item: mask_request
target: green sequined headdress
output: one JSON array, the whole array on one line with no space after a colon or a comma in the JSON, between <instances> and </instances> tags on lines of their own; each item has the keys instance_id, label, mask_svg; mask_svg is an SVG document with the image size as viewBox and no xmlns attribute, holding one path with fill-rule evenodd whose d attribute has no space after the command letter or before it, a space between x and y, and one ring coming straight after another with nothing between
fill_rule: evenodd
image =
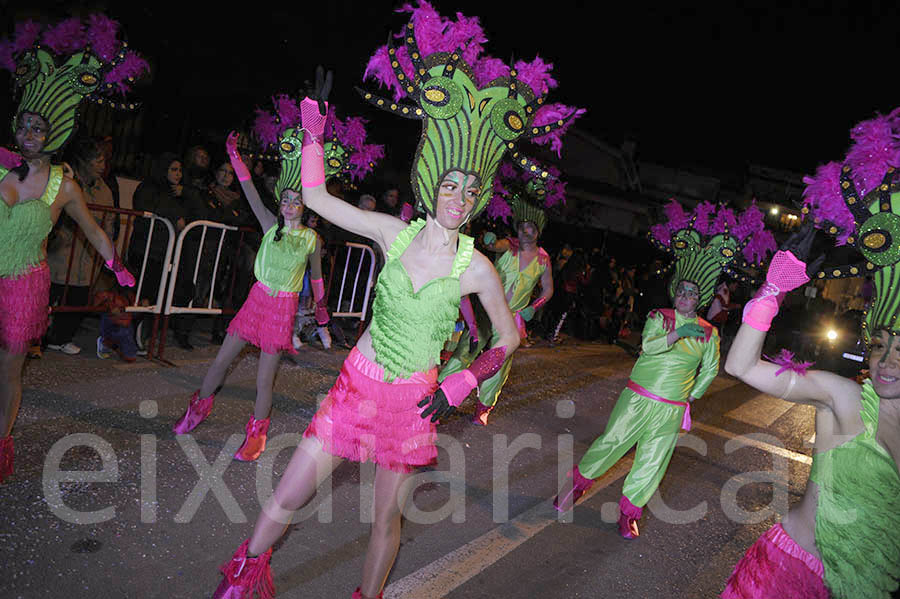
<instances>
[{"instance_id":1,"label":"green sequined headdress","mask_svg":"<svg viewBox=\"0 0 900 599\"><path fill-rule=\"evenodd\" d=\"M136 79L149 69L147 63L118 39L118 23L96 13L85 22L73 17L48 28L29 20L17 24L13 38L0 42L0 65L14 73L14 93L20 96L20 102L11 124L15 132L19 116L24 113L37 114L47 121L49 128L43 153L57 153L72 136L77 125L79 108L84 100L123 109L135 109L135 103L114 100L112 96L125 94Z\"/></svg>"},{"instance_id":2,"label":"green sequined headdress","mask_svg":"<svg viewBox=\"0 0 900 599\"><path fill-rule=\"evenodd\" d=\"M487 213L492 219L507 222L511 215L513 219L513 224L517 229L520 222L533 222L542 234L547 222L547 214L545 210L555 205L565 203L565 184L560 178L560 172L552 166L547 169L550 175L547 180L532 178L526 173L512 166L508 161L503 161L494 182L494 194L487 208Z\"/></svg>"},{"instance_id":3,"label":"green sequined headdress","mask_svg":"<svg viewBox=\"0 0 900 599\"><path fill-rule=\"evenodd\" d=\"M301 188L301 154L303 134L300 112L297 101L282 93L273 98L274 112L257 109L253 130L264 148L277 148L277 155L264 155L265 158L280 159L281 169L275 188L275 200L280 201L282 191L289 188L298 192ZM327 140L323 146L326 179L337 178L344 180L360 180L373 169L377 161L384 157L383 145L366 144L365 120L359 117L350 117L345 120L338 118L333 107L329 107L325 128L325 136Z\"/></svg>"},{"instance_id":4,"label":"green sequined headdress","mask_svg":"<svg viewBox=\"0 0 900 599\"><path fill-rule=\"evenodd\" d=\"M812 216L817 227L835 236L839 245L850 245L860 253L862 259L854 263L825 267L815 275L820 279L855 277L872 274L875 290L873 300L863 319L862 328L863 339L868 344L874 331L881 329L900 335L900 325L897 321L900 310L900 249L900 180L895 170L900 164L900 107L888 115L861 122L850 131L853 143L843 162L832 162L818 168L814 177L806 177L803 213Z\"/></svg>"},{"instance_id":5,"label":"green sequined headdress","mask_svg":"<svg viewBox=\"0 0 900 599\"><path fill-rule=\"evenodd\" d=\"M482 44L486 38L476 18L470 18L458 13L455 21L442 17L424 0L415 9L406 4L400 11L412 13L411 21L397 38L404 41L398 49L389 44L378 49L369 62L364 77L375 79L395 93L392 100L359 89L365 100L377 107L405 118L423 121L423 129L411 170L411 183L418 205L433 217L439 185L447 173L455 170L478 176L482 190L472 213L473 218L486 207L493 193L494 176L504 155L509 153L517 166L539 179L549 179L549 172L520 154L515 142L526 139L551 146L557 153L561 148L561 136L574 119L585 111L558 104L545 104L545 94L558 83L550 76L551 65L537 58L530 63L515 62L512 67L484 54Z\"/></svg>"},{"instance_id":6,"label":"green sequined headdress","mask_svg":"<svg viewBox=\"0 0 900 599\"><path fill-rule=\"evenodd\" d=\"M685 213L680 204L673 200L664 208L668 221L651 227L649 238L654 245L671 256L672 262L667 269L674 267L675 273L669 284L669 294L672 299L680 281L689 281L698 285L700 292L699 308L705 306L712 300L720 276L724 274L736 280L753 282L753 278L742 269L764 261L776 248L774 237L765 227L762 212L753 204L738 216L730 209L704 202L698 205L692 214Z\"/></svg>"}]
</instances>

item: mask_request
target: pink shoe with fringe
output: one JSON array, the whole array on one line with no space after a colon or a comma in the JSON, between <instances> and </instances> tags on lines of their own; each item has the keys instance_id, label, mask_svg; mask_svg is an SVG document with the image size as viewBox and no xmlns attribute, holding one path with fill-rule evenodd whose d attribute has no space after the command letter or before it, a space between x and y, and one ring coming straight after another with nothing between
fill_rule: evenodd
<instances>
[{"instance_id":1,"label":"pink shoe with fringe","mask_svg":"<svg viewBox=\"0 0 900 599\"><path fill-rule=\"evenodd\" d=\"M367 599L362 595L361 590L359 586L354 592L351 599ZM383 599L383 591L375 598L376 599Z\"/></svg>"},{"instance_id":2,"label":"pink shoe with fringe","mask_svg":"<svg viewBox=\"0 0 900 599\"><path fill-rule=\"evenodd\" d=\"M222 581L213 595L211 599L252 599L256 597L260 599L274 599L275 591L271 569L269 564L272 552L271 548L261 555L256 557L248 557L247 553L249 542L249 538L238 549L231 560L227 562L220 568L224 576Z\"/></svg>"},{"instance_id":3,"label":"pink shoe with fringe","mask_svg":"<svg viewBox=\"0 0 900 599\"><path fill-rule=\"evenodd\" d=\"M571 509L582 495L594 485L594 480L584 477L580 472L576 464L568 475L567 478L572 480L572 487L567 493L558 495L553 501L553 505L558 511L563 513Z\"/></svg>"},{"instance_id":4,"label":"pink shoe with fringe","mask_svg":"<svg viewBox=\"0 0 900 599\"><path fill-rule=\"evenodd\" d=\"M234 455L234 459L241 461L253 461L257 459L265 449L267 438L267 433L270 422L269 418L258 420L251 416L246 426L246 434L244 442Z\"/></svg>"},{"instance_id":5,"label":"pink shoe with fringe","mask_svg":"<svg viewBox=\"0 0 900 599\"><path fill-rule=\"evenodd\" d=\"M0 483L4 482L5 479L13 474L14 466L14 448L12 435L0 439Z\"/></svg>"},{"instance_id":6,"label":"pink shoe with fringe","mask_svg":"<svg viewBox=\"0 0 900 599\"><path fill-rule=\"evenodd\" d=\"M476 425L487 426L489 415L493 409L493 406L486 406L479 401L476 401L476 409L475 413L472 417L471 422Z\"/></svg>"},{"instance_id":7,"label":"pink shoe with fringe","mask_svg":"<svg viewBox=\"0 0 900 599\"><path fill-rule=\"evenodd\" d=\"M200 423L208 417L212 410L215 393L210 394L207 398L199 398L199 389L192 394L189 405L183 416L178 421L173 428L174 433L179 435L188 433L195 429Z\"/></svg>"},{"instance_id":8,"label":"pink shoe with fringe","mask_svg":"<svg viewBox=\"0 0 900 599\"><path fill-rule=\"evenodd\" d=\"M619 501L620 515L618 522L619 532L622 537L626 539L636 539L639 535L638 522L642 515L643 509L632 504L628 498L623 495Z\"/></svg>"}]
</instances>

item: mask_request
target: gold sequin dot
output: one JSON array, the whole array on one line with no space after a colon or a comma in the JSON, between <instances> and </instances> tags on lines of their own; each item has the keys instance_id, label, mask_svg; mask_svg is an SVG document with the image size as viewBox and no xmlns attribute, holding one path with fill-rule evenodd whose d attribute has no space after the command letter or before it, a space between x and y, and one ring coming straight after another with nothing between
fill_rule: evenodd
<instances>
[{"instance_id":1,"label":"gold sequin dot","mask_svg":"<svg viewBox=\"0 0 900 599\"><path fill-rule=\"evenodd\" d=\"M536 172L537 168L536 166L532 165L530 168L530 169L532 172Z\"/></svg>"},{"instance_id":2,"label":"gold sequin dot","mask_svg":"<svg viewBox=\"0 0 900 599\"><path fill-rule=\"evenodd\" d=\"M874 264L870 262L867 262L866 267L868 270L872 270L874 268Z\"/></svg>"},{"instance_id":3,"label":"gold sequin dot","mask_svg":"<svg viewBox=\"0 0 900 599\"><path fill-rule=\"evenodd\" d=\"M853 244L855 241L854 237L850 236L852 237L848 237L847 242L851 244Z\"/></svg>"},{"instance_id":4,"label":"gold sequin dot","mask_svg":"<svg viewBox=\"0 0 900 599\"><path fill-rule=\"evenodd\" d=\"M412 56L413 59L417 59L419 58L419 54L417 53L413 53Z\"/></svg>"},{"instance_id":5,"label":"gold sequin dot","mask_svg":"<svg viewBox=\"0 0 900 599\"><path fill-rule=\"evenodd\" d=\"M843 189L847 189L849 186L849 182L847 181L843 181L841 185Z\"/></svg>"},{"instance_id":6,"label":"gold sequin dot","mask_svg":"<svg viewBox=\"0 0 900 599\"><path fill-rule=\"evenodd\" d=\"M535 134L539 133L539 129L537 128L533 128L532 132Z\"/></svg>"},{"instance_id":7,"label":"gold sequin dot","mask_svg":"<svg viewBox=\"0 0 900 599\"><path fill-rule=\"evenodd\" d=\"M858 273L858 268L856 267L851 267L850 269L850 273L855 275L856 274Z\"/></svg>"},{"instance_id":8,"label":"gold sequin dot","mask_svg":"<svg viewBox=\"0 0 900 599\"><path fill-rule=\"evenodd\" d=\"M825 277L825 273L823 272L819 272L818 274L818 278L823 278Z\"/></svg>"},{"instance_id":9,"label":"gold sequin dot","mask_svg":"<svg viewBox=\"0 0 900 599\"><path fill-rule=\"evenodd\" d=\"M889 204L885 203L884 202L881 206L882 210L886 211L890 209L890 208Z\"/></svg>"},{"instance_id":10,"label":"gold sequin dot","mask_svg":"<svg viewBox=\"0 0 900 599\"><path fill-rule=\"evenodd\" d=\"M378 99L377 102L378 105L380 106L384 104L384 100L382 99Z\"/></svg>"},{"instance_id":11,"label":"gold sequin dot","mask_svg":"<svg viewBox=\"0 0 900 599\"><path fill-rule=\"evenodd\" d=\"M406 114L409 112L409 108L405 107L403 107L402 110L403 113Z\"/></svg>"},{"instance_id":12,"label":"gold sequin dot","mask_svg":"<svg viewBox=\"0 0 900 599\"><path fill-rule=\"evenodd\" d=\"M527 160L526 159L522 159L521 162L522 165L526 165L527 164Z\"/></svg>"},{"instance_id":13,"label":"gold sequin dot","mask_svg":"<svg viewBox=\"0 0 900 599\"><path fill-rule=\"evenodd\" d=\"M542 171L541 175L542 177L546 177L548 176L548 172L546 171Z\"/></svg>"},{"instance_id":14,"label":"gold sequin dot","mask_svg":"<svg viewBox=\"0 0 900 599\"><path fill-rule=\"evenodd\" d=\"M447 71L452 71L454 67L452 66L454 65L447 65L446 68Z\"/></svg>"},{"instance_id":15,"label":"gold sequin dot","mask_svg":"<svg viewBox=\"0 0 900 599\"><path fill-rule=\"evenodd\" d=\"M855 203L856 202L856 198L852 196L847 198L847 203L851 205Z\"/></svg>"},{"instance_id":16,"label":"gold sequin dot","mask_svg":"<svg viewBox=\"0 0 900 599\"><path fill-rule=\"evenodd\" d=\"M416 109L415 114L421 116L422 114L422 110L420 109Z\"/></svg>"},{"instance_id":17,"label":"gold sequin dot","mask_svg":"<svg viewBox=\"0 0 900 599\"><path fill-rule=\"evenodd\" d=\"M887 191L889 187L888 186L887 184L882 184L880 187L881 190L883 191Z\"/></svg>"},{"instance_id":18,"label":"gold sequin dot","mask_svg":"<svg viewBox=\"0 0 900 599\"><path fill-rule=\"evenodd\" d=\"M837 228L833 226L829 228L829 233L833 234L837 232Z\"/></svg>"},{"instance_id":19,"label":"gold sequin dot","mask_svg":"<svg viewBox=\"0 0 900 599\"><path fill-rule=\"evenodd\" d=\"M397 109L397 105L395 104L391 104L391 108L392 110L396 110Z\"/></svg>"},{"instance_id":20,"label":"gold sequin dot","mask_svg":"<svg viewBox=\"0 0 900 599\"><path fill-rule=\"evenodd\" d=\"M366 94L365 95L365 99L370 99L372 98L372 94L368 93Z\"/></svg>"}]
</instances>

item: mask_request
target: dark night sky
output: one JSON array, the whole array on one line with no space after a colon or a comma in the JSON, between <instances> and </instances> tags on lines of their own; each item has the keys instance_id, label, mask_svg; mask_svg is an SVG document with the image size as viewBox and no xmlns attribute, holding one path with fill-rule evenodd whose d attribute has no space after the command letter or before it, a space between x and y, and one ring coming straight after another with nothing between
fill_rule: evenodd
<instances>
[{"instance_id":1,"label":"dark night sky","mask_svg":"<svg viewBox=\"0 0 900 599\"><path fill-rule=\"evenodd\" d=\"M626 133L638 139L640 158L677 166L741 170L748 161L809 173L820 162L840 157L847 146L849 129L855 122L900 105L895 65L900 55L897 38L899 9L895 3L864 3L815 9L753 6L702 9L634 3L629 7L610 8L606 2L548 2L541 12L534 3L436 0L436 8L447 16L452 10L480 16L490 41L485 45L492 56L530 59L537 53L555 65L560 86L550 98L589 109L578 126L610 144L619 145ZM155 68L152 84L137 90L155 116L157 136L150 141L156 151L175 140L187 110L192 128L226 129L243 122L272 92L296 89L320 62L336 70L334 99L343 114L360 114L372 120L373 141L389 143L392 159L407 162L418 134L418 125L366 107L354 93L370 53L407 22L404 15L392 13L398 2L336 0L329 3L238 3L244 11L229 11L218 6L183 8L189 3L109 3L107 13L121 21L132 46L149 57ZM44 12L61 17L73 3L43 2ZM10 31L17 4L2 2L5 28ZM80 11L101 5L95 2L75 2Z\"/></svg>"}]
</instances>

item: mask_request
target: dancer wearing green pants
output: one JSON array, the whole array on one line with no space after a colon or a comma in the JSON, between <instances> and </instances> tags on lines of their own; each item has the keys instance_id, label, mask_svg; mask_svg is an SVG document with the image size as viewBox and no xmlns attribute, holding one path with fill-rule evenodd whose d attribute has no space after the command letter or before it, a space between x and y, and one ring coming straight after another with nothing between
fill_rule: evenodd
<instances>
[{"instance_id":1,"label":"dancer wearing green pants","mask_svg":"<svg viewBox=\"0 0 900 599\"><path fill-rule=\"evenodd\" d=\"M553 293L552 269L549 256L545 250L537 245L537 241L546 223L546 216L542 210L522 199L514 199L511 203L517 231L517 238L497 240L492 233L486 234L484 241L489 250L504 253L493 263L501 279L510 310L513 314L522 340L526 338L525 322L531 320L536 310L549 301ZM498 334L483 317L474 325L475 315L468 298L463 298L461 309L469 328L459 340L454 353L440 373L439 381L468 367L485 347L489 347ZM512 356L509 355L497 373L479 385L475 413L472 419L473 423L486 426L491 412L509 375ZM541 289L540 296L529 305L533 290L539 284Z\"/></svg>"},{"instance_id":2,"label":"dancer wearing green pants","mask_svg":"<svg viewBox=\"0 0 900 599\"><path fill-rule=\"evenodd\" d=\"M560 512L570 509L581 495L631 448L637 445L633 466L624 482L620 502L619 533L630 540L639 536L637 523L646 504L657 489L668 467L680 430L690 430L690 404L702 396L717 375L719 367L719 335L715 328L697 315L697 310L711 301L718 277L724 272L740 278L732 268L741 249L752 260L774 246L774 240L762 227L761 213L752 205L738 220L729 209L720 208L714 218L713 211L702 204L692 218L688 218L676 203L667 208L671 222L653 230L657 243L675 255L675 273L669 286L675 309L658 309L649 313L642 337L642 352L612 411L604 434L596 439L578 464L571 470L570 481L553 503ZM728 222L748 225L729 232ZM750 236L760 239L751 244Z\"/></svg>"}]
</instances>

